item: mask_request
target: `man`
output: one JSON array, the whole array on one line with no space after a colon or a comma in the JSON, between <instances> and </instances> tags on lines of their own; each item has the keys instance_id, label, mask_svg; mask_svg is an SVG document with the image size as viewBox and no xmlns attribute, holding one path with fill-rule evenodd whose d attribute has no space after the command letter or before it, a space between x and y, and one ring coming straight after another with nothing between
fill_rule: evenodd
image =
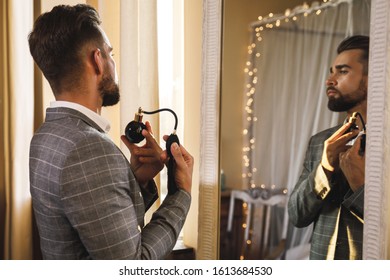
<instances>
[{"instance_id":1,"label":"man","mask_svg":"<svg viewBox=\"0 0 390 280\"><path fill-rule=\"evenodd\" d=\"M305 227L314 222L311 244L310 259L362 259L364 192L364 174L365 158L364 153L359 152L362 141L362 136L356 137L364 125L359 117L356 122L359 128L348 132L351 124L346 121L343 125L331 128L314 135L310 140L305 159L302 173L290 197L288 205L288 211L291 222L298 227ZM326 82L329 109L338 112L346 112L349 118L355 112L361 113L362 119L366 120L368 73L369 38L365 36L353 36L342 41L337 50L338 54L330 69L330 74ZM356 138L352 147L348 141Z\"/></svg>"},{"instance_id":2,"label":"man","mask_svg":"<svg viewBox=\"0 0 390 280\"><path fill-rule=\"evenodd\" d=\"M193 162L193 158L182 146L172 145L171 151L176 162L175 180L180 190L173 194L167 196L148 224L144 227L144 213L157 197L157 190L153 179L161 170L167 160L167 153L160 148L153 137L150 124L146 122L147 130L141 131L146 139L145 145L139 147L122 138L131 153L130 163L107 135L109 123L99 115L102 107L116 104L119 100L119 90L112 47L106 35L100 26L100 20L96 10L86 4L74 6L58 6L38 18L29 37L30 51L35 61L49 82L56 99L47 110L45 122L36 133L31 141L30 154L30 188L33 200L34 211L40 236L42 253L45 259L162 259L173 249L190 207Z\"/></svg>"}]
</instances>

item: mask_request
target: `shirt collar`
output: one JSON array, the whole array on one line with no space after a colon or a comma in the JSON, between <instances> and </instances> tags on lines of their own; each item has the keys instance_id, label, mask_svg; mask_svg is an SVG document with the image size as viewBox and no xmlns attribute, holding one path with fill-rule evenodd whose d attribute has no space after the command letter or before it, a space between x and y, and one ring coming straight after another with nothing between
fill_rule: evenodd
<instances>
[{"instance_id":1,"label":"shirt collar","mask_svg":"<svg viewBox=\"0 0 390 280\"><path fill-rule=\"evenodd\" d=\"M89 118L93 121L106 133L108 133L111 127L109 121L104 118L98 114L84 106L81 105L77 103L65 101L54 101L50 103L50 107L53 108L63 107L73 109L83 114Z\"/></svg>"}]
</instances>

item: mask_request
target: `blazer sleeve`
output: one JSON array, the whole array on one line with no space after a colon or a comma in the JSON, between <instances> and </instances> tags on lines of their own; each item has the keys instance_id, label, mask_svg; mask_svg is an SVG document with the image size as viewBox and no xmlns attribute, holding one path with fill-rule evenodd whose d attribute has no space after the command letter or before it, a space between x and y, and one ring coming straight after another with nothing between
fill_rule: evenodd
<instances>
[{"instance_id":1,"label":"blazer sleeve","mask_svg":"<svg viewBox=\"0 0 390 280\"><path fill-rule=\"evenodd\" d=\"M161 259L171 251L185 220L190 204L189 194L179 192L160 207L148 225L143 229L145 206L141 190L130 168L128 161L114 144L100 135L87 136L77 143L74 149L70 151L62 173L61 188L62 206L67 217L92 259Z\"/></svg>"},{"instance_id":2,"label":"blazer sleeve","mask_svg":"<svg viewBox=\"0 0 390 280\"><path fill-rule=\"evenodd\" d=\"M311 224L316 218L324 202L324 198L321 197L321 193L316 186L316 180L317 172L321 172L318 159L319 155L322 151L322 145L311 138L306 152L302 172L290 196L288 203L288 210L289 218L293 225L297 227L305 227Z\"/></svg>"},{"instance_id":3,"label":"blazer sleeve","mask_svg":"<svg viewBox=\"0 0 390 280\"><path fill-rule=\"evenodd\" d=\"M158 192L157 187L153 179L146 184L146 187L141 187L141 191L144 201L145 207L145 211L147 211L153 204L158 198Z\"/></svg>"},{"instance_id":4,"label":"blazer sleeve","mask_svg":"<svg viewBox=\"0 0 390 280\"><path fill-rule=\"evenodd\" d=\"M348 191L344 198L343 205L345 207L357 218L363 223L364 223L364 186L355 192L351 190Z\"/></svg>"}]
</instances>

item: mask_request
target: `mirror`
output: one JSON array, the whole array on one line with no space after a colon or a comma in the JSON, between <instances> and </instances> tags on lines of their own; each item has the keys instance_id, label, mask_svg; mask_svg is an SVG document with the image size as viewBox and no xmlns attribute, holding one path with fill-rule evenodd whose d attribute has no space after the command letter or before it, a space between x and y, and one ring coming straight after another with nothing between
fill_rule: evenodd
<instances>
[{"instance_id":1,"label":"mirror","mask_svg":"<svg viewBox=\"0 0 390 280\"><path fill-rule=\"evenodd\" d=\"M382 26L389 14L389 2L376 0L372 1L371 22L370 78L369 93L368 127L381 127L379 131L368 129L368 144L366 164L365 211L365 223L364 232L369 234L365 234L363 259L382 259L387 258L386 251L389 245L383 246L379 244L389 244L386 219L389 215L386 211L387 207L378 207L386 204L388 199L386 187L387 177L383 175L386 165L386 156L387 147L383 136L388 128L382 119L384 106L388 100L382 92L386 92L386 76L376 73L375 83L372 78L378 62L383 66L382 71L386 68L387 55L384 51L386 48L385 29L375 29L375 26ZM202 89L203 101L207 103L203 112L203 118L208 120L207 124L203 123L201 128L208 128L214 132L224 125L219 122L220 108L219 104L220 66L220 59L221 49L218 47L221 39L221 26L222 0L204 0L205 17L203 30L204 34L203 81ZM209 233L213 231L218 223L220 212L216 206L219 202L215 195L218 191L219 171L218 163L205 160L201 161L202 170L207 170L209 175L207 179L201 177L200 200L200 216L204 227L210 229ZM199 246L200 258L218 258L218 247L213 242L218 234L213 234L212 238L208 238L200 231ZM202 145L202 152L206 150L214 155L218 155L220 148L223 144L216 145L206 141ZM383 57L377 61L373 57L374 53L382 53ZM208 218L205 217L202 205L209 207ZM224 94L222 91L221 98L223 103ZM378 106L370 106L374 103ZM379 13L383 17L378 17Z\"/></svg>"}]
</instances>

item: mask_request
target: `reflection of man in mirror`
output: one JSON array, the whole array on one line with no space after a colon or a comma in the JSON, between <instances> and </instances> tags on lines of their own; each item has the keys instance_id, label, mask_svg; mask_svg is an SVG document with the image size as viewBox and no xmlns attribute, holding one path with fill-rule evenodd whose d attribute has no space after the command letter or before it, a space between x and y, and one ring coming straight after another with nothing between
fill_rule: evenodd
<instances>
[{"instance_id":1,"label":"reflection of man in mirror","mask_svg":"<svg viewBox=\"0 0 390 280\"><path fill-rule=\"evenodd\" d=\"M314 222L311 242L310 259L362 259L364 193L365 157L364 153L365 135L362 130L365 126L367 103L368 70L369 36L352 36L341 42L337 50L338 54L331 67L329 76L326 82L329 109L338 112L346 112L348 116L344 124L323 131L313 136L310 140L305 159L302 173L290 197L288 208L290 220L297 227L305 227ZM353 125L348 121L355 111L359 117L355 120L358 128L352 129Z\"/></svg>"}]
</instances>

